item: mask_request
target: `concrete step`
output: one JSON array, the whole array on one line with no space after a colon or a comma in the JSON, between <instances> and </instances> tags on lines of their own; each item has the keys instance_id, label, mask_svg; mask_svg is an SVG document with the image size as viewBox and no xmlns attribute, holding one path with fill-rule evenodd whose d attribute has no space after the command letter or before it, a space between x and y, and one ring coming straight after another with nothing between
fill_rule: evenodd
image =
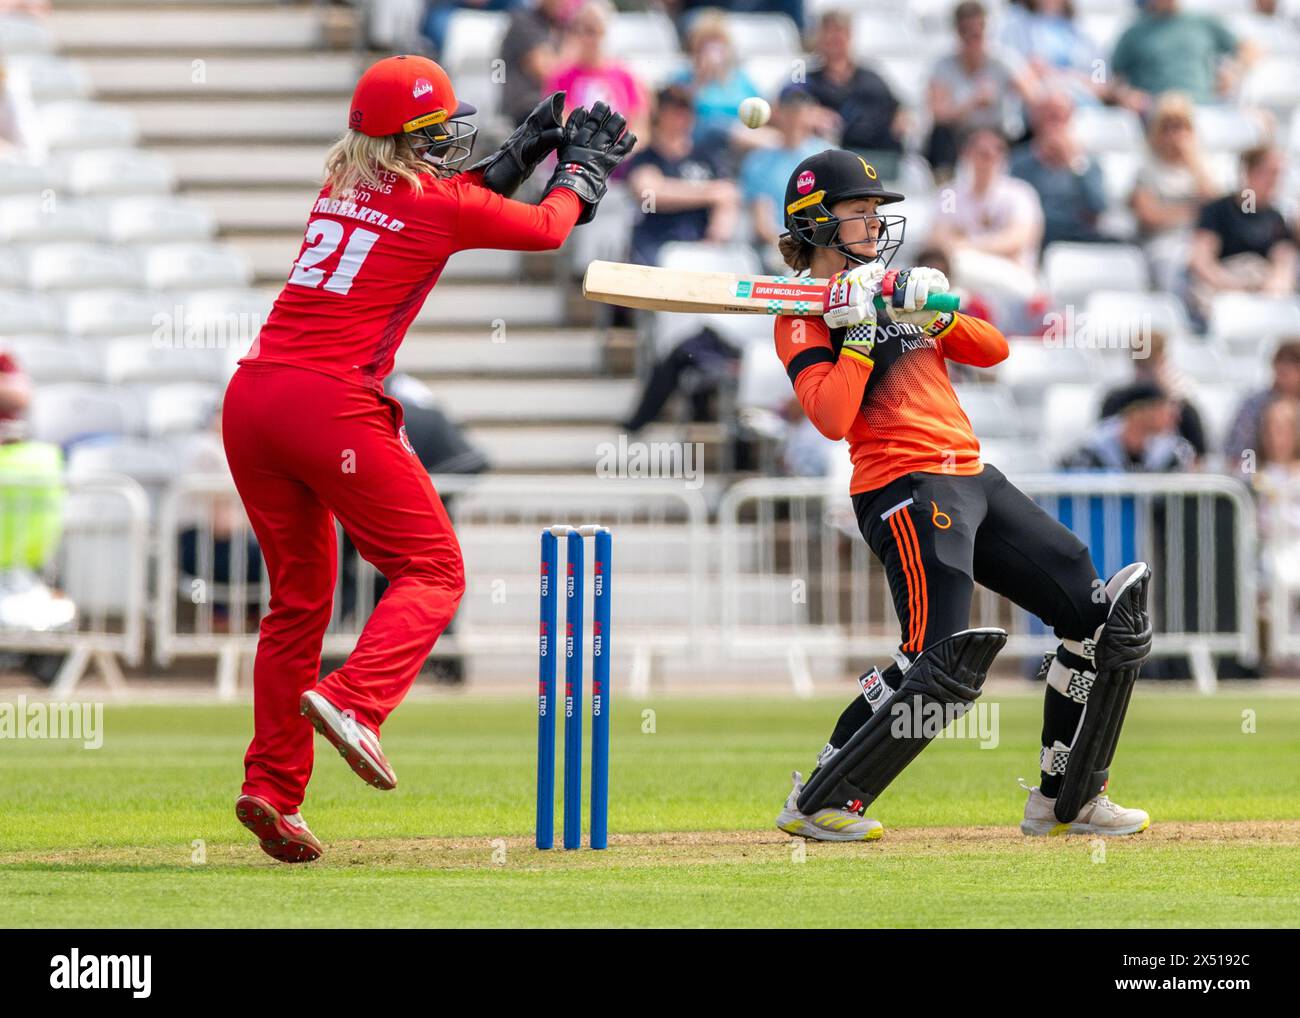
<instances>
[{"instance_id":1,"label":"concrete step","mask_svg":"<svg viewBox=\"0 0 1300 1018\"><path fill-rule=\"evenodd\" d=\"M203 50L315 50L342 42L341 33L357 23L355 13L345 7L268 5L250 9L247 5L200 7L191 10L155 9L149 6L66 9L61 3L50 13L48 21L60 49L66 52L116 50L134 52L179 52L200 55Z\"/></svg>"},{"instance_id":2,"label":"concrete step","mask_svg":"<svg viewBox=\"0 0 1300 1018\"><path fill-rule=\"evenodd\" d=\"M577 423L614 421L629 413L639 387L633 379L587 379L525 380L488 378L438 381L435 391L440 407L452 418L465 424L508 422L538 422L551 421Z\"/></svg>"},{"instance_id":3,"label":"concrete step","mask_svg":"<svg viewBox=\"0 0 1300 1018\"><path fill-rule=\"evenodd\" d=\"M409 333L397 353L396 369L424 377L439 388L441 380L456 375L479 375L493 377L528 375L595 375L603 369L604 336L592 330L521 330L514 331L507 342L494 342L486 333Z\"/></svg>"},{"instance_id":4,"label":"concrete step","mask_svg":"<svg viewBox=\"0 0 1300 1018\"><path fill-rule=\"evenodd\" d=\"M155 149L171 159L181 187L235 187L239 186L278 187L289 185L306 188L320 187L326 148L320 144L212 145L175 144L155 145Z\"/></svg>"},{"instance_id":5,"label":"concrete step","mask_svg":"<svg viewBox=\"0 0 1300 1018\"><path fill-rule=\"evenodd\" d=\"M87 54L77 60L89 73L98 97L109 100L135 96L190 96L204 98L233 95L281 96L326 95L349 96L356 82L359 61L350 53L310 53L252 57L220 53L204 57L205 44L192 41L189 47L174 55L156 56Z\"/></svg>"},{"instance_id":6,"label":"concrete step","mask_svg":"<svg viewBox=\"0 0 1300 1018\"><path fill-rule=\"evenodd\" d=\"M228 189L188 188L183 191L185 196L206 208L215 218L221 233L256 232L277 232L281 234L296 234L300 240L316 195L307 188L261 189Z\"/></svg>"},{"instance_id":7,"label":"concrete step","mask_svg":"<svg viewBox=\"0 0 1300 1018\"><path fill-rule=\"evenodd\" d=\"M411 325L414 331L476 331L489 338L504 336L508 342L512 329L557 328L565 323L563 293L551 286L521 283L508 285L492 283L471 283L449 280L436 287ZM263 298L268 306L278 295L283 285L262 282L250 289L254 294ZM508 309L508 317L503 317L501 309Z\"/></svg>"},{"instance_id":8,"label":"concrete step","mask_svg":"<svg viewBox=\"0 0 1300 1018\"><path fill-rule=\"evenodd\" d=\"M146 141L209 140L217 143L260 140L329 143L346 129L348 104L346 96L332 99L215 100L211 101L141 100L126 104L136 118L142 136Z\"/></svg>"},{"instance_id":9,"label":"concrete step","mask_svg":"<svg viewBox=\"0 0 1300 1018\"><path fill-rule=\"evenodd\" d=\"M513 425L480 425L466 429L467 438L487 455L494 469L524 473L568 471L593 476L603 443L612 443L616 449L621 429L612 424L548 424L528 427ZM677 432L665 427L653 427L637 435L637 441L656 442L672 441Z\"/></svg>"}]
</instances>

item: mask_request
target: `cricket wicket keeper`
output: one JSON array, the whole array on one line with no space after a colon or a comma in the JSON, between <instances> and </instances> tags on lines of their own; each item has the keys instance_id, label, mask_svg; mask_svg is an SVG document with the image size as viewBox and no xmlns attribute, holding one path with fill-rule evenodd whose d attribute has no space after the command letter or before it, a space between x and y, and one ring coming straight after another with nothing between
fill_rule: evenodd
<instances>
[{"instance_id":1,"label":"cricket wicket keeper","mask_svg":"<svg viewBox=\"0 0 1300 1018\"><path fill-rule=\"evenodd\" d=\"M1137 672L1150 650L1151 632L1146 603L1150 570L1145 563L1131 563L1102 584L1083 543L1007 480L997 468L981 461L978 442L947 377L945 360L988 368L1008 356L1008 342L992 324L960 314L925 310L927 297L950 289L944 274L928 267L888 270L903 237L905 217L880 215L881 208L904 197L883 187L874 168L856 154L831 149L805 159L787 182L781 253L790 268L830 280L824 315L776 318L775 345L804 411L821 433L834 440L847 439L853 466L850 493L862 536L884 567L903 634L893 664L860 677L861 692L842 713L806 785L799 775L776 825L788 833L821 840L872 840L884 833L880 822L865 816L866 809L931 739L893 733L896 710L943 708L949 717L971 708L1006 634L1001 630L968 628L975 583L1004 596L1053 627L1060 644L1042 663L1046 680L1038 787L1030 788L1021 829L1026 834L1135 834L1149 826L1148 813L1114 804L1105 793L1109 770ZM873 299L879 294L887 307L878 313Z\"/></svg>"},{"instance_id":2,"label":"cricket wicket keeper","mask_svg":"<svg viewBox=\"0 0 1300 1018\"><path fill-rule=\"evenodd\" d=\"M465 591L460 548L443 505L405 435L401 406L382 389L400 343L452 254L465 249L544 250L560 247L576 223L589 222L606 190L606 178L636 143L621 117L602 102L573 110L562 124L563 92L545 98L500 149L472 168L462 169L472 153L474 107L459 101L443 68L421 56L394 56L367 69L355 89L346 131L326 156L325 185L313 200L300 252L261 332L229 384L223 406L223 436L230 468L266 562L271 587L269 612L262 618L254 670L254 731L235 814L272 857L287 862L311 861L323 850L298 811L313 767L313 726L336 749L356 774L378 789L395 788L397 778L380 745L380 728L405 695ZM337 565L335 519L389 584L345 663L318 683L322 639L330 620ZM514 202L512 195L552 150L559 158L539 205Z\"/></svg>"}]
</instances>

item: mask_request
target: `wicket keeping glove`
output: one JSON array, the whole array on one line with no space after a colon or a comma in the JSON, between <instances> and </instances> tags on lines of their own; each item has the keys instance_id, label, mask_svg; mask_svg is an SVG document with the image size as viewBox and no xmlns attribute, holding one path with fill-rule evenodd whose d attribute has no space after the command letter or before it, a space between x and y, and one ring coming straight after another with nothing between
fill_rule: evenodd
<instances>
[{"instance_id":1,"label":"wicket keeping glove","mask_svg":"<svg viewBox=\"0 0 1300 1018\"><path fill-rule=\"evenodd\" d=\"M830 329L843 328L868 321L874 325L877 319L873 298L879 291L879 284L885 273L884 267L876 262L835 273L828 282L824 305L823 318Z\"/></svg>"},{"instance_id":2,"label":"wicket keeping glove","mask_svg":"<svg viewBox=\"0 0 1300 1018\"><path fill-rule=\"evenodd\" d=\"M577 220L577 226L590 221L607 189L607 178L637 143L635 134L625 130L626 121L603 101L596 101L589 110L579 107L571 112L564 128L564 136L557 153L558 165L547 186L547 192L559 186L574 191L584 203L584 208Z\"/></svg>"},{"instance_id":3,"label":"wicket keeping glove","mask_svg":"<svg viewBox=\"0 0 1300 1018\"><path fill-rule=\"evenodd\" d=\"M535 170L545 157L557 148L563 139L563 115L565 91L556 91L540 102L500 148L471 167L471 171L481 170L485 187L509 198Z\"/></svg>"},{"instance_id":4,"label":"wicket keeping glove","mask_svg":"<svg viewBox=\"0 0 1300 1018\"><path fill-rule=\"evenodd\" d=\"M925 309L925 304L929 296L949 292L950 285L946 275L938 270L926 266L886 272L881 281L881 294L886 305L885 314L891 322L912 324L933 335L947 327L952 322L952 314Z\"/></svg>"}]
</instances>

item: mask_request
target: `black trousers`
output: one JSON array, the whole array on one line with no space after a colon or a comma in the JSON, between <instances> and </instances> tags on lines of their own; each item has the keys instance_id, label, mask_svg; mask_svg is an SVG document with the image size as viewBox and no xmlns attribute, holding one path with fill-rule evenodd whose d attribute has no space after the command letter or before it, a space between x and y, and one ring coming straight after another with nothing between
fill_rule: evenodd
<instances>
[{"instance_id":1,"label":"black trousers","mask_svg":"<svg viewBox=\"0 0 1300 1018\"><path fill-rule=\"evenodd\" d=\"M880 489L854 496L853 503L861 531L873 552L883 562L902 630L901 650L911 659L928 645L969 627L975 583L1000 594L1051 626L1059 639L1089 640L1106 617L1108 603L1087 548L1076 536L1015 487L996 468L986 465L980 474L970 476L936 473L908 473Z\"/></svg>"}]
</instances>

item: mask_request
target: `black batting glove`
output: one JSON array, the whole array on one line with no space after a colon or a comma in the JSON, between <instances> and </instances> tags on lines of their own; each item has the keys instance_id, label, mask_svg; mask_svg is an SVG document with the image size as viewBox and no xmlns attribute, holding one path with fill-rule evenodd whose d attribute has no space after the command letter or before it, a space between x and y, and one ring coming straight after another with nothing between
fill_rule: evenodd
<instances>
[{"instance_id":1,"label":"black batting glove","mask_svg":"<svg viewBox=\"0 0 1300 1018\"><path fill-rule=\"evenodd\" d=\"M501 147L470 169L482 171L484 186L506 197L512 196L543 160L560 145L564 137L563 116L565 91L557 91L541 101Z\"/></svg>"},{"instance_id":2,"label":"black batting glove","mask_svg":"<svg viewBox=\"0 0 1300 1018\"><path fill-rule=\"evenodd\" d=\"M547 186L547 192L559 186L573 190L585 204L576 224L588 223L594 217L597 206L606 193L608 176L627 155L636 144L636 136L626 130L626 120L602 101L597 101L590 109L578 108L571 113L564 129L564 138L558 149L558 165Z\"/></svg>"}]
</instances>

